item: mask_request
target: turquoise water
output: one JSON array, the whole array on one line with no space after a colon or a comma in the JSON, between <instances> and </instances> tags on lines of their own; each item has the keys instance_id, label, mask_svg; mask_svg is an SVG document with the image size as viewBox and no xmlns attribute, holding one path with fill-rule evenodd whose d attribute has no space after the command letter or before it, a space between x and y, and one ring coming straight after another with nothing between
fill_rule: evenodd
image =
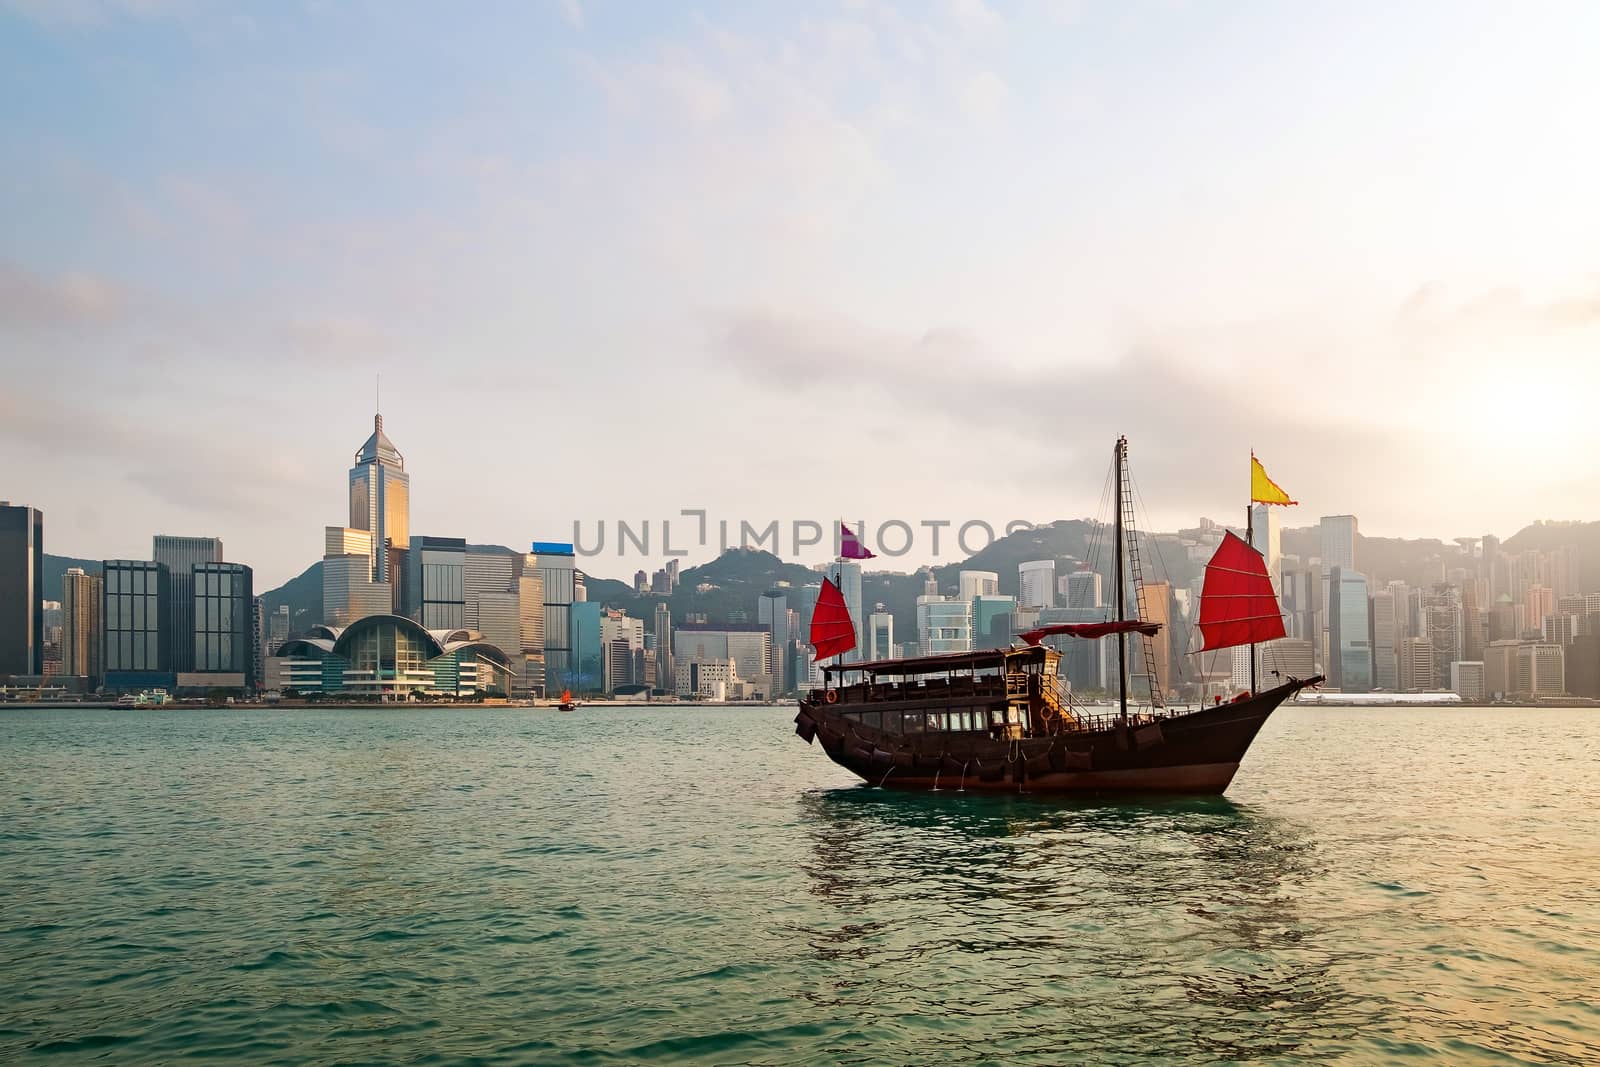
<instances>
[{"instance_id":1,"label":"turquoise water","mask_svg":"<svg viewBox=\"0 0 1600 1067\"><path fill-rule=\"evenodd\" d=\"M867 790L792 735L788 709L585 709L573 715L531 710L0 711L0 1063L412 1064L785 1063L897 1064L1280 1061L1594 1064L1600 1055L1600 713L1580 711L1284 709L1268 724L1225 800L1097 804Z\"/></svg>"}]
</instances>

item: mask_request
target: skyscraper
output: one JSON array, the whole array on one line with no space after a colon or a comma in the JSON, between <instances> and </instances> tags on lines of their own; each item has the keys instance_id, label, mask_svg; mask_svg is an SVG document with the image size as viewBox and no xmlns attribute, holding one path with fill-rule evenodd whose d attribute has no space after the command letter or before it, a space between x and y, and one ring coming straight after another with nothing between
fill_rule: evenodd
<instances>
[{"instance_id":1,"label":"skyscraper","mask_svg":"<svg viewBox=\"0 0 1600 1067\"><path fill-rule=\"evenodd\" d=\"M670 607L664 600L656 604L654 611L653 626L656 656L656 678L652 681L655 688L670 691L675 687L675 669L672 651L672 631ZM784 625L787 633L787 611ZM775 669L775 677L780 673ZM775 648L774 655L778 655Z\"/></svg>"},{"instance_id":2,"label":"skyscraper","mask_svg":"<svg viewBox=\"0 0 1600 1067\"><path fill-rule=\"evenodd\" d=\"M175 686L172 646L175 642L171 608L172 584L166 566L152 561L106 560L102 565L102 612L104 640L103 665L105 687L116 690Z\"/></svg>"},{"instance_id":3,"label":"skyscraper","mask_svg":"<svg viewBox=\"0 0 1600 1067\"><path fill-rule=\"evenodd\" d=\"M1353 571L1356 567L1356 546L1358 535L1358 526L1356 517L1352 515L1323 516L1320 521L1320 529L1322 572L1329 575L1334 566Z\"/></svg>"},{"instance_id":4,"label":"skyscraper","mask_svg":"<svg viewBox=\"0 0 1600 1067\"><path fill-rule=\"evenodd\" d=\"M486 594L507 592L515 588L518 560L513 554L466 551L463 574L464 614L463 624L466 628L486 632L480 622L478 600ZM514 655L518 649L512 648L505 651Z\"/></svg>"},{"instance_id":5,"label":"skyscraper","mask_svg":"<svg viewBox=\"0 0 1600 1067\"><path fill-rule=\"evenodd\" d=\"M253 571L246 565L221 562L195 563L191 573L190 632L177 635L188 646L190 671L195 677L177 679L180 686L247 688L254 687L254 655L250 642L253 595ZM208 680L200 675L218 676Z\"/></svg>"},{"instance_id":6,"label":"skyscraper","mask_svg":"<svg viewBox=\"0 0 1600 1067\"><path fill-rule=\"evenodd\" d=\"M44 636L42 579L43 575L43 515L38 509L0 501L0 678L10 675L33 675L42 673Z\"/></svg>"},{"instance_id":7,"label":"skyscraper","mask_svg":"<svg viewBox=\"0 0 1600 1067\"><path fill-rule=\"evenodd\" d=\"M880 605L868 616L867 635L867 661L887 660L895 658L893 616Z\"/></svg>"},{"instance_id":8,"label":"skyscraper","mask_svg":"<svg viewBox=\"0 0 1600 1067\"><path fill-rule=\"evenodd\" d=\"M1102 577L1098 572L1087 569L1080 569L1065 576L1067 607L1077 609L1103 607Z\"/></svg>"},{"instance_id":9,"label":"skyscraper","mask_svg":"<svg viewBox=\"0 0 1600 1067\"><path fill-rule=\"evenodd\" d=\"M1373 665L1373 686L1377 689L1393 692L1399 688L1399 677L1397 647L1401 638L1397 623L1397 608L1395 591L1389 589L1373 592L1370 598L1370 631Z\"/></svg>"},{"instance_id":10,"label":"skyscraper","mask_svg":"<svg viewBox=\"0 0 1600 1067\"><path fill-rule=\"evenodd\" d=\"M1366 577L1352 570L1336 566L1329 572L1328 649L1329 682L1344 692L1361 694L1372 689L1372 652L1369 625L1369 608Z\"/></svg>"},{"instance_id":11,"label":"skyscraper","mask_svg":"<svg viewBox=\"0 0 1600 1067\"><path fill-rule=\"evenodd\" d=\"M542 580L545 609L544 627L545 645L544 657L547 685L551 690L570 685L569 674L576 665L571 659L573 633L570 617L577 587L574 546L570 543L546 542L532 542L531 552ZM586 651L586 655L599 653L596 648Z\"/></svg>"},{"instance_id":12,"label":"skyscraper","mask_svg":"<svg viewBox=\"0 0 1600 1067\"><path fill-rule=\"evenodd\" d=\"M1019 582L1018 605L1024 608L1050 608L1054 606L1055 583L1055 560L1040 560L1021 563L1019 567Z\"/></svg>"},{"instance_id":13,"label":"skyscraper","mask_svg":"<svg viewBox=\"0 0 1600 1067\"><path fill-rule=\"evenodd\" d=\"M172 585L170 604L173 633L171 669L177 672L196 670L194 649L191 636L194 630L194 607L193 568L198 564L222 562L223 546L220 538L155 535L152 542L152 561L166 567Z\"/></svg>"},{"instance_id":14,"label":"skyscraper","mask_svg":"<svg viewBox=\"0 0 1600 1067\"><path fill-rule=\"evenodd\" d=\"M772 660L771 673L774 680L773 689L776 693L785 691L786 659L791 636L788 630L789 613L786 593L781 589L773 589L764 593L758 603L758 622L767 627L772 639ZM861 639L865 644L865 635Z\"/></svg>"},{"instance_id":15,"label":"skyscraper","mask_svg":"<svg viewBox=\"0 0 1600 1067\"><path fill-rule=\"evenodd\" d=\"M325 527L325 552L322 566L323 622L342 627L369 616L390 613L393 609L393 597L390 583L372 581L372 535L370 531L346 527Z\"/></svg>"},{"instance_id":16,"label":"skyscraper","mask_svg":"<svg viewBox=\"0 0 1600 1067\"><path fill-rule=\"evenodd\" d=\"M999 595L998 573L988 571L962 570L959 574L958 597L972 603L978 596Z\"/></svg>"},{"instance_id":17,"label":"skyscraper","mask_svg":"<svg viewBox=\"0 0 1600 1067\"><path fill-rule=\"evenodd\" d=\"M524 659L523 668L523 683L528 691L543 694L545 686L545 601L543 580L537 564L537 557L531 554L524 554L521 561L521 571L517 581L520 640L520 650Z\"/></svg>"},{"instance_id":18,"label":"skyscraper","mask_svg":"<svg viewBox=\"0 0 1600 1067\"><path fill-rule=\"evenodd\" d=\"M837 560L830 566L829 575L841 592L848 610L856 638L856 646L844 655L843 662L862 662L865 645L864 616L862 598L862 571L860 563L852 560Z\"/></svg>"},{"instance_id":19,"label":"skyscraper","mask_svg":"<svg viewBox=\"0 0 1600 1067\"><path fill-rule=\"evenodd\" d=\"M1279 512L1276 507L1263 504L1252 505L1251 522L1251 543L1263 556L1267 566L1267 571L1276 589L1279 581L1282 558Z\"/></svg>"},{"instance_id":20,"label":"skyscraper","mask_svg":"<svg viewBox=\"0 0 1600 1067\"><path fill-rule=\"evenodd\" d=\"M466 557L466 541L462 538L414 536L409 541L407 592L416 597L413 618L428 630L451 630L465 627L466 604L465 583Z\"/></svg>"},{"instance_id":21,"label":"skyscraper","mask_svg":"<svg viewBox=\"0 0 1600 1067\"><path fill-rule=\"evenodd\" d=\"M62 592L63 629L62 648L63 674L84 677L89 691L99 688L103 672L102 578L98 575L88 575L80 568L69 568L63 577Z\"/></svg>"},{"instance_id":22,"label":"skyscraper","mask_svg":"<svg viewBox=\"0 0 1600 1067\"><path fill-rule=\"evenodd\" d=\"M373 432L355 455L348 480L351 528L369 531L372 535L370 581L392 583L387 545L402 547L409 544L409 475L405 473L403 457L384 434L382 414L375 414Z\"/></svg>"}]
</instances>

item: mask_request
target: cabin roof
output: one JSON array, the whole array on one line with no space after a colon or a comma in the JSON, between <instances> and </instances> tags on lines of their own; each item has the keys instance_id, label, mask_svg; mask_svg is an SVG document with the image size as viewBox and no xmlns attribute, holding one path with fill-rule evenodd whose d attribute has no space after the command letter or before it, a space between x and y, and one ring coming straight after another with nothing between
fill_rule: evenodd
<instances>
[{"instance_id":1,"label":"cabin roof","mask_svg":"<svg viewBox=\"0 0 1600 1067\"><path fill-rule=\"evenodd\" d=\"M825 666L827 672L847 672L858 671L876 674L901 675L928 673L988 666L1001 666L1008 657L1043 655L1050 651L1040 646L1027 646L1018 648L998 648L980 651L947 653L911 658L895 659Z\"/></svg>"}]
</instances>

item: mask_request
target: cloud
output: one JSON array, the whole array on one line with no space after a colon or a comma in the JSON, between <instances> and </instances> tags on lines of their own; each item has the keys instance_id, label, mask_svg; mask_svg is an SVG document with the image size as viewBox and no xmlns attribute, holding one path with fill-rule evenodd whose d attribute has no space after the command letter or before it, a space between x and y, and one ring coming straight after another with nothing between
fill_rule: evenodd
<instances>
[{"instance_id":1,"label":"cloud","mask_svg":"<svg viewBox=\"0 0 1600 1067\"><path fill-rule=\"evenodd\" d=\"M573 29L581 31L584 29L584 12L579 0L559 0L563 16L568 23Z\"/></svg>"},{"instance_id":2,"label":"cloud","mask_svg":"<svg viewBox=\"0 0 1600 1067\"><path fill-rule=\"evenodd\" d=\"M964 114L973 121L986 122L992 120L1000 113L1011 94L1007 84L993 71L982 71L968 78L960 91L960 105Z\"/></svg>"},{"instance_id":3,"label":"cloud","mask_svg":"<svg viewBox=\"0 0 1600 1067\"><path fill-rule=\"evenodd\" d=\"M101 326L124 316L128 309L129 293L125 288L106 278L86 272L67 272L51 277L42 276L16 265L0 261L0 326L34 328Z\"/></svg>"}]
</instances>

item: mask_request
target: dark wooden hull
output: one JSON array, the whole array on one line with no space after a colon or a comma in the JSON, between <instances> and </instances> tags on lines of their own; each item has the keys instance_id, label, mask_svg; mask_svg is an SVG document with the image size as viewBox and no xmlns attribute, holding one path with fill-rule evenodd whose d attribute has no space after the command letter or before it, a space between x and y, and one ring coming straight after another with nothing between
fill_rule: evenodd
<instances>
[{"instance_id":1,"label":"dark wooden hull","mask_svg":"<svg viewBox=\"0 0 1600 1067\"><path fill-rule=\"evenodd\" d=\"M1170 715L1144 724L1007 741L975 733L894 734L847 719L828 704L801 702L796 732L809 742L815 737L831 760L876 786L907 789L961 789L998 792L1069 793L1139 792L1221 794L1228 787L1252 741L1274 709L1308 683L1295 681L1240 701Z\"/></svg>"}]
</instances>

